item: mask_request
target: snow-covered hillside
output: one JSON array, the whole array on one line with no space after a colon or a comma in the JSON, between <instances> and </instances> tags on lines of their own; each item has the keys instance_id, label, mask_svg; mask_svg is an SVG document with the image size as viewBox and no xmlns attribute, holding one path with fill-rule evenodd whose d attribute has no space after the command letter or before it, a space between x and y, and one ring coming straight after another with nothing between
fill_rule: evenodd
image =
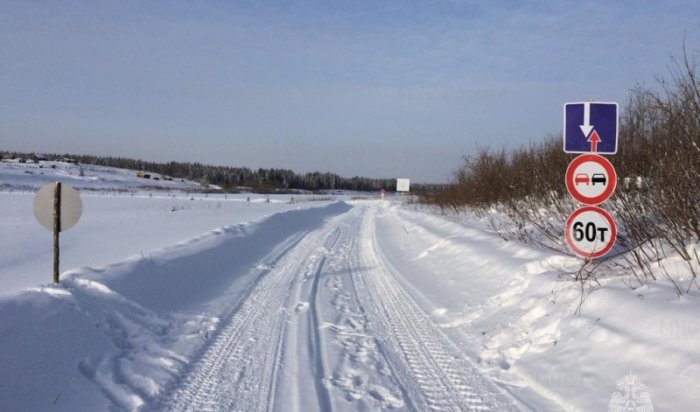
<instances>
[{"instance_id":1,"label":"snow-covered hillside","mask_svg":"<svg viewBox=\"0 0 700 412\"><path fill-rule=\"evenodd\" d=\"M74 229L76 238L65 235L69 259L59 285L46 284L44 273L0 296L0 363L8 373L0 374L0 410L218 410L339 411L374 410L445 411L488 410L581 411L604 410L626 396L653 403L657 410L693 410L698 402L697 378L700 374L698 311L700 296L692 293L679 299L663 280L632 290L622 275L605 278L601 287L588 295L579 316L580 288L564 274L577 268L576 259L539 251L498 238L473 219L460 223L389 201L310 202L301 204L250 202L240 199L200 200L86 196L86 216ZM31 218L21 204L28 195L4 194L17 205L2 215L3 246L9 246L16 277L48 257L29 241L13 249L11 239L23 237L22 231L5 224ZM80 235L77 228L103 225L106 233L93 228ZM130 243L142 248L142 253L127 252ZM642 397L639 384L645 384L649 398ZM177 205L191 205L189 209L169 210Z\"/></svg>"},{"instance_id":2,"label":"snow-covered hillside","mask_svg":"<svg viewBox=\"0 0 700 412\"><path fill-rule=\"evenodd\" d=\"M177 179L147 172L143 175L149 178L139 177L137 171L92 165L77 164L60 161L47 161L20 163L15 160L2 160L0 164L0 190L7 191L33 190L57 180L79 189L94 191L136 191L141 189L171 191L190 191L203 189L200 184L182 179Z\"/></svg>"}]
</instances>

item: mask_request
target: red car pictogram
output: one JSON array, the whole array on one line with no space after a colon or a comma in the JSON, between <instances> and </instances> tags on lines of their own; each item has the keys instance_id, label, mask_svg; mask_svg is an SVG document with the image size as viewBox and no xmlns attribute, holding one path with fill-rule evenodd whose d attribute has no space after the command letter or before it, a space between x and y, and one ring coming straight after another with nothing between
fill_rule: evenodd
<instances>
[{"instance_id":1,"label":"red car pictogram","mask_svg":"<svg viewBox=\"0 0 700 412\"><path fill-rule=\"evenodd\" d=\"M589 176L586 174L577 174L575 177L574 181L577 186L580 183L585 183L587 186L589 183Z\"/></svg>"}]
</instances>

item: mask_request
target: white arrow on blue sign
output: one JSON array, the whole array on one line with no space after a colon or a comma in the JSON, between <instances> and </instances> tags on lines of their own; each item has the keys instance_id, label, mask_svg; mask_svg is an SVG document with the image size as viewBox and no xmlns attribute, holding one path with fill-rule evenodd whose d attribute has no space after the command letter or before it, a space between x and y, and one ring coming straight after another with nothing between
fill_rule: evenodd
<instances>
[{"instance_id":1,"label":"white arrow on blue sign","mask_svg":"<svg viewBox=\"0 0 700 412\"><path fill-rule=\"evenodd\" d=\"M568 153L585 153L596 152L600 154L615 154L617 150L618 130L618 104L611 102L577 102L575 103L565 103L564 108L564 151Z\"/></svg>"}]
</instances>

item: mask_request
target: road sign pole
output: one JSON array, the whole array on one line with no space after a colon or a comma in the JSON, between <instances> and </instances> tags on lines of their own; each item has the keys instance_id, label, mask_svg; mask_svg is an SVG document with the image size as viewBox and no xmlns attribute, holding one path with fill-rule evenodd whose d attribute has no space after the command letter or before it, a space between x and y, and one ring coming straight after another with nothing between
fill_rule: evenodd
<instances>
[{"instance_id":1,"label":"road sign pole","mask_svg":"<svg viewBox=\"0 0 700 412\"><path fill-rule=\"evenodd\" d=\"M53 233L53 283L59 283L60 243L60 232L64 231L69 229L77 223L82 213L82 202L78 192L69 185L56 182L43 186L35 195L33 207L34 214L40 225Z\"/></svg>"},{"instance_id":2,"label":"road sign pole","mask_svg":"<svg viewBox=\"0 0 700 412\"><path fill-rule=\"evenodd\" d=\"M61 230L61 182L56 182L54 190L54 209L53 242L54 261L53 262L53 283L59 283L59 263L60 257L59 238L59 234Z\"/></svg>"}]
</instances>

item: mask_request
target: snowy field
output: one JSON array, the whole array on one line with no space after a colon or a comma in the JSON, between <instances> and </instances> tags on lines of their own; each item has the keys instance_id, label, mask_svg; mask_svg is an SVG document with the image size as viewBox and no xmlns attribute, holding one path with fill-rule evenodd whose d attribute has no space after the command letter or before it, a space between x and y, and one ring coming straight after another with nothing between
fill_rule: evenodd
<instances>
[{"instance_id":1,"label":"snowy field","mask_svg":"<svg viewBox=\"0 0 700 412\"><path fill-rule=\"evenodd\" d=\"M165 180L171 178L153 173L148 179L137 177L137 171L92 165L82 165L58 161L47 161L20 163L18 161L5 159L0 162L0 190L32 190L57 180L79 189L98 191L127 191L131 191L146 187L163 191L172 190L189 191L201 189L201 185L197 183L180 179Z\"/></svg>"},{"instance_id":2,"label":"snowy field","mask_svg":"<svg viewBox=\"0 0 700 412\"><path fill-rule=\"evenodd\" d=\"M0 411L140 410L173 411L484 411L605 411L627 395L658 410L691 411L700 403L698 380L700 373L700 296L694 292L679 299L663 280L631 289L624 274L612 273L586 298L579 315L580 288L564 274L578 268L576 259L504 241L475 219L456 221L391 200L289 202L289 196L265 197L185 195L183 191L112 195L104 182L99 191L83 192L84 214L77 226L63 234L62 283L50 285L51 234L36 223L31 212L32 194L0 192L0 283L0 366Z\"/></svg>"},{"instance_id":3,"label":"snowy field","mask_svg":"<svg viewBox=\"0 0 700 412\"><path fill-rule=\"evenodd\" d=\"M214 229L259 220L277 212L324 205L323 196L299 195L271 195L268 203L268 196L251 194L225 195L193 192L202 188L198 183L137 178L134 171L89 165L80 166L61 162L42 162L38 164L24 164L0 162L0 248L4 257L0 262L0 295L47 282L51 279L53 253L52 234L38 224L32 212L34 192L43 185L59 180L80 190L83 204L83 213L79 224L61 235L62 242L61 268L70 268L98 265L123 260L132 256L144 257L162 247L185 241Z\"/></svg>"},{"instance_id":4,"label":"snowy field","mask_svg":"<svg viewBox=\"0 0 700 412\"><path fill-rule=\"evenodd\" d=\"M132 256L146 257L162 247L185 241L220 227L225 227L258 220L275 213L309 207L321 206L327 202L301 202L304 197L296 196L294 205L290 203L290 196L272 196L269 204L262 195L223 195L184 194L170 195L157 192L150 195L142 193L132 197L126 194L114 195L108 193L88 192L82 194L83 212L80 222L73 228L61 234L62 249L61 268L69 268L97 265L122 260ZM0 263L0 282L3 294L46 282L51 279L53 254L52 233L38 224L32 212L34 194L24 193L0 193L0 247L4 257Z\"/></svg>"}]
</instances>

